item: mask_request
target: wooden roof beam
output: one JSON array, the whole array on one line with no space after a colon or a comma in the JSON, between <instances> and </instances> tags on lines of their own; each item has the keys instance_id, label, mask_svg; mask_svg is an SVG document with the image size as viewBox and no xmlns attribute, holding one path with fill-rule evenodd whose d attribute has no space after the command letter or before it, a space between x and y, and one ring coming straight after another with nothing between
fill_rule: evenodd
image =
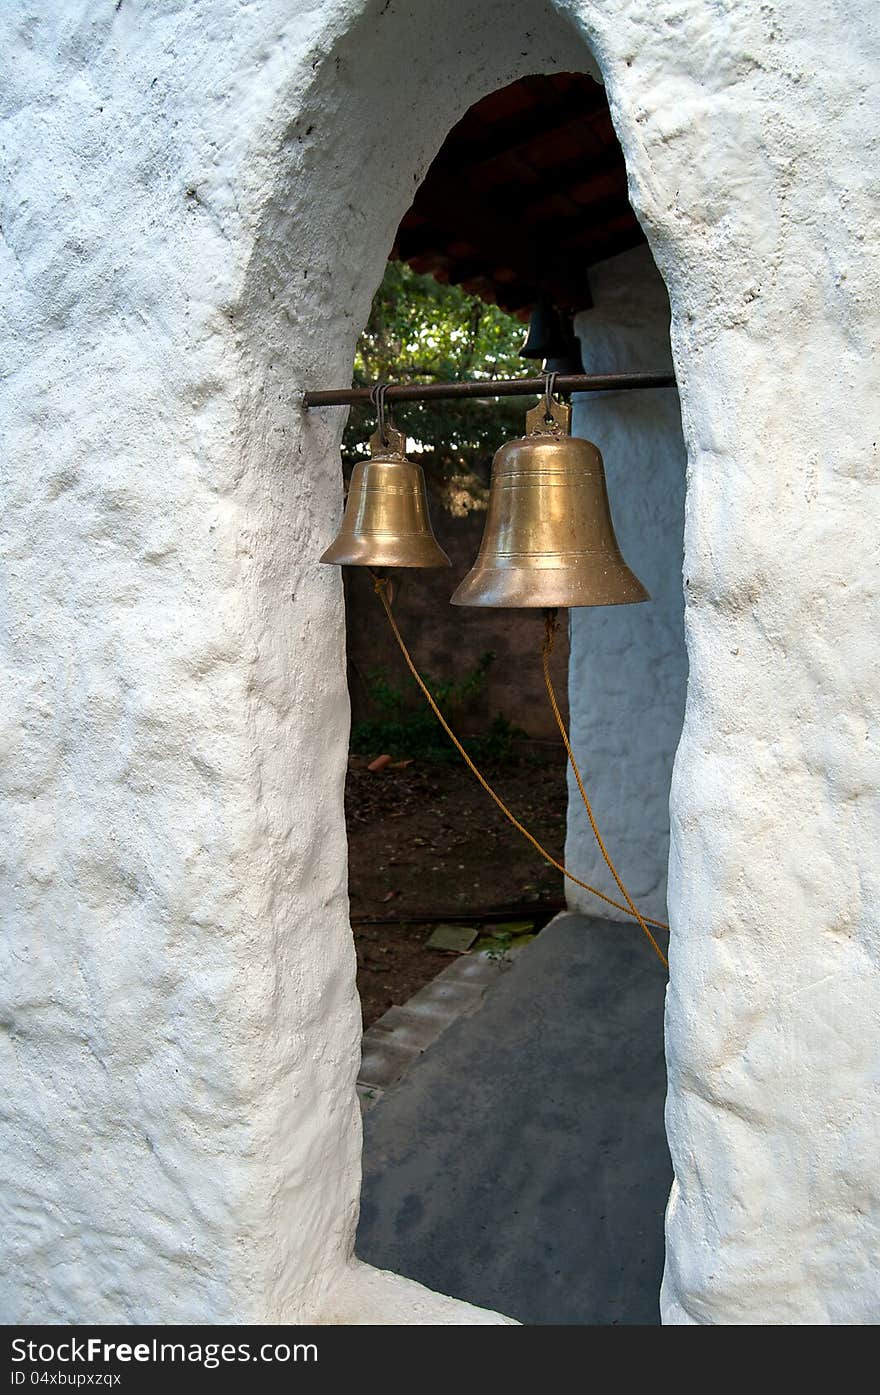
<instances>
[{"instance_id":1,"label":"wooden roof beam","mask_svg":"<svg viewBox=\"0 0 880 1395\"><path fill-rule=\"evenodd\" d=\"M517 113L509 119L496 121L479 128L473 119L479 105L451 130L425 178L430 178L433 170L459 170L463 164L478 164L496 157L556 128L570 119L588 120L607 105L604 90L598 83L584 76L584 86L575 88Z\"/></svg>"}]
</instances>

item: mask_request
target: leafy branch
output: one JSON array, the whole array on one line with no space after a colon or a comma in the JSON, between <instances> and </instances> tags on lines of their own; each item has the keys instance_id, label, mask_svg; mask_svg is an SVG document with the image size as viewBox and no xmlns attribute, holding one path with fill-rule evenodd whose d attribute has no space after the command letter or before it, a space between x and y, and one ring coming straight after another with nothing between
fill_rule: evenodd
<instances>
[{"instance_id":1,"label":"leafy branch","mask_svg":"<svg viewBox=\"0 0 880 1395\"><path fill-rule=\"evenodd\" d=\"M360 386L380 380L424 382L518 376L524 371L518 352L524 327L513 317L431 277L415 273L404 263L391 261L374 299L370 316L358 345L353 378ZM504 440L522 434L523 404L509 398L490 404L459 401L399 404L395 409L395 422L413 442L433 492L452 513L483 506L492 455ZM364 453L373 427L372 409L352 411L343 439L343 459L349 466Z\"/></svg>"}]
</instances>

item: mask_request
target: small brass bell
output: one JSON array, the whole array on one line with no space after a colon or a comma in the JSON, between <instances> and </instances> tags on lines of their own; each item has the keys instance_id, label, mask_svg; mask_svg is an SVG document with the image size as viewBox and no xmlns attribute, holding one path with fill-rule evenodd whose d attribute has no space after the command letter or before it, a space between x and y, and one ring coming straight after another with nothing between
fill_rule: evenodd
<instances>
[{"instance_id":1,"label":"small brass bell","mask_svg":"<svg viewBox=\"0 0 880 1395\"><path fill-rule=\"evenodd\" d=\"M438 544L430 522L424 473L420 465L407 459L405 452L405 434L383 423L369 441L370 458L356 463L353 471L342 521L337 536L321 557L320 562L359 566L428 568L452 565L448 557Z\"/></svg>"},{"instance_id":2,"label":"small brass bell","mask_svg":"<svg viewBox=\"0 0 880 1395\"><path fill-rule=\"evenodd\" d=\"M504 444L494 456L486 525L476 562L450 599L454 605L545 608L595 606L638 602L650 599L646 590L623 560L613 528L601 453L591 442L570 436L571 408L554 400L549 390L544 400L526 415L526 437Z\"/></svg>"}]
</instances>

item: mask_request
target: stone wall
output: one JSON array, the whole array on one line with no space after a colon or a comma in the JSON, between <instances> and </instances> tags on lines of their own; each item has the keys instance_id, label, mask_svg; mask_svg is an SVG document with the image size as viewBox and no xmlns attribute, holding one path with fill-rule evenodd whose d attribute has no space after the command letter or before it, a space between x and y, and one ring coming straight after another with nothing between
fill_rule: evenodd
<instances>
[{"instance_id":1,"label":"stone wall","mask_svg":"<svg viewBox=\"0 0 880 1395\"><path fill-rule=\"evenodd\" d=\"M485 511L474 511L463 517L453 517L434 502L431 517L436 535L453 564L449 570L402 571L396 582L395 612L417 665L434 679L460 682L475 671L485 653L496 655L487 672L486 685L462 712L457 725L468 734L484 732L499 713L531 739L561 745L544 684L540 653L544 632L542 612L451 606L448 601L456 585L473 565L485 525ZM345 573L347 654L353 720L377 715L369 694L371 674L378 672L410 697L414 706L424 702L408 673L374 592L371 578L361 569L351 568ZM555 645L553 663L559 697L567 715L565 680L568 651L567 630L562 626Z\"/></svg>"}]
</instances>

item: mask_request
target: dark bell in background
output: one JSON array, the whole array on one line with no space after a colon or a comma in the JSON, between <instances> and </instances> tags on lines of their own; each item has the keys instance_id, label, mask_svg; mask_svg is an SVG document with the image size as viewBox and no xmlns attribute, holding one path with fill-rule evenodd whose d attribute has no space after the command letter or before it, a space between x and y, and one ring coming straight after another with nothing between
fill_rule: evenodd
<instances>
[{"instance_id":1,"label":"dark bell in background","mask_svg":"<svg viewBox=\"0 0 880 1395\"><path fill-rule=\"evenodd\" d=\"M527 333L518 355L524 358L542 361L545 371L566 374L583 374L585 370L582 361L580 342L574 332L573 317L569 312L558 310L548 299L541 299L532 311Z\"/></svg>"}]
</instances>

